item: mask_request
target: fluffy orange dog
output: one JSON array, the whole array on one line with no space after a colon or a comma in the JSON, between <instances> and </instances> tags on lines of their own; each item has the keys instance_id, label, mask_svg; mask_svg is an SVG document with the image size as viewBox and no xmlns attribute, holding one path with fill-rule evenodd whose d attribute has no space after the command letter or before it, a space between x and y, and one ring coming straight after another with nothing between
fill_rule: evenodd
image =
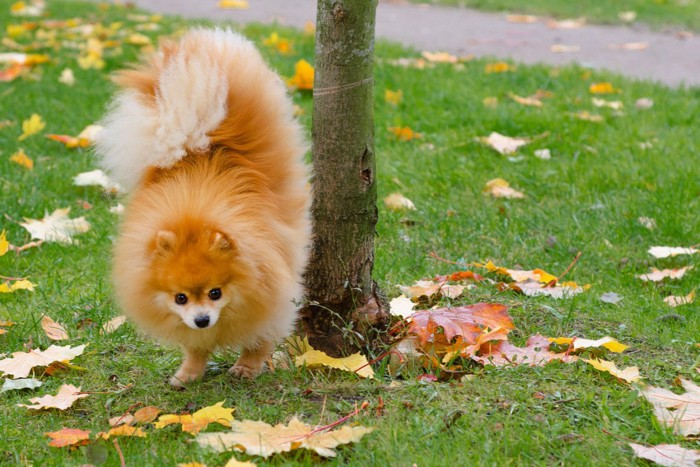
<instances>
[{"instance_id":1,"label":"fluffy orange dog","mask_svg":"<svg viewBox=\"0 0 700 467\"><path fill-rule=\"evenodd\" d=\"M302 299L301 275L306 263L310 238L308 170L302 159L306 148L299 124L293 119L293 107L284 85L249 41L232 31L196 29L175 42L166 42L148 61L131 70L121 72L116 78L122 88L103 121L104 129L97 139L97 151L105 168L123 185L132 190L114 252L113 282L117 298L125 313L141 328L164 341L181 345L185 360L170 382L174 387L202 377L211 351L220 346L239 346L242 355L229 372L242 377L256 377L277 342L290 333L296 317L295 301Z\"/></svg>"}]
</instances>

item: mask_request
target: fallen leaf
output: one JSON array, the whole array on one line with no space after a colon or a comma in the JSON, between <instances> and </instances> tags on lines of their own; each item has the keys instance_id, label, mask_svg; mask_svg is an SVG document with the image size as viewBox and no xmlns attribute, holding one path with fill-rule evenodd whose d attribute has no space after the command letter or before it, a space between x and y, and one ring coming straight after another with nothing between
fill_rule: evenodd
<instances>
[{"instance_id":1,"label":"fallen leaf","mask_svg":"<svg viewBox=\"0 0 700 467\"><path fill-rule=\"evenodd\" d=\"M606 292L602 294L601 293L600 299L602 302L612 304L616 304L620 302L623 298L623 297L614 292Z\"/></svg>"},{"instance_id":2,"label":"fallen leaf","mask_svg":"<svg viewBox=\"0 0 700 467\"><path fill-rule=\"evenodd\" d=\"M534 151L534 155L539 159L544 160L550 160L551 158L551 152L550 150L545 148L546 149L539 149Z\"/></svg>"},{"instance_id":3,"label":"fallen leaf","mask_svg":"<svg viewBox=\"0 0 700 467\"><path fill-rule=\"evenodd\" d=\"M496 178L487 182L485 187L482 191L485 193L497 198L517 199L521 199L525 197L523 193L510 187L507 181L501 178Z\"/></svg>"},{"instance_id":4,"label":"fallen leaf","mask_svg":"<svg viewBox=\"0 0 700 467\"><path fill-rule=\"evenodd\" d=\"M473 263L475 266L484 268L491 272L506 276L517 282L535 281L545 285L553 282L557 282L557 277L541 269L525 270L518 270L497 266L493 262L489 261L486 263Z\"/></svg>"},{"instance_id":5,"label":"fallen leaf","mask_svg":"<svg viewBox=\"0 0 700 467\"><path fill-rule=\"evenodd\" d=\"M223 9L249 9L249 4L248 0L219 0L216 7Z\"/></svg>"},{"instance_id":6,"label":"fallen leaf","mask_svg":"<svg viewBox=\"0 0 700 467\"><path fill-rule=\"evenodd\" d=\"M558 299L570 298L584 292L589 286L580 287L573 283L564 283L553 286L548 286L537 281L531 280L509 284L510 288L520 292L527 296L534 297L543 295Z\"/></svg>"},{"instance_id":7,"label":"fallen leaf","mask_svg":"<svg viewBox=\"0 0 700 467\"><path fill-rule=\"evenodd\" d=\"M641 225L650 230L654 230L657 226L655 219L644 216L638 217L638 221Z\"/></svg>"},{"instance_id":8,"label":"fallen leaf","mask_svg":"<svg viewBox=\"0 0 700 467\"><path fill-rule=\"evenodd\" d=\"M80 388L69 384L64 384L59 388L58 392L55 396L47 395L41 397L29 399L34 405L18 404L16 405L20 407L25 407L29 409L44 409L55 408L60 410L64 410L72 406L76 400L90 396L87 394L80 394Z\"/></svg>"},{"instance_id":9,"label":"fallen leaf","mask_svg":"<svg viewBox=\"0 0 700 467\"><path fill-rule=\"evenodd\" d=\"M571 113L569 114L576 118L581 120L599 123L604 121L603 117L599 115L593 114L587 111L582 111L575 113Z\"/></svg>"},{"instance_id":10,"label":"fallen leaf","mask_svg":"<svg viewBox=\"0 0 700 467\"><path fill-rule=\"evenodd\" d=\"M64 340L69 338L69 337L64 327L57 323L51 318L47 315L44 315L41 320L41 324L42 328L45 332L48 338L52 340Z\"/></svg>"},{"instance_id":11,"label":"fallen leaf","mask_svg":"<svg viewBox=\"0 0 700 467\"><path fill-rule=\"evenodd\" d=\"M48 446L56 447L77 446L89 444L90 432L84 430L68 428L64 428L58 431L45 433L45 435L52 439Z\"/></svg>"},{"instance_id":12,"label":"fallen leaf","mask_svg":"<svg viewBox=\"0 0 700 467\"><path fill-rule=\"evenodd\" d=\"M645 50L649 48L649 42L627 42L629 43L616 44L612 44L608 45L608 49L618 50L637 51L641 51Z\"/></svg>"},{"instance_id":13,"label":"fallen leaf","mask_svg":"<svg viewBox=\"0 0 700 467\"><path fill-rule=\"evenodd\" d=\"M498 98L496 97L485 97L482 101L482 102L485 107L492 108L496 108L498 105Z\"/></svg>"},{"instance_id":14,"label":"fallen leaf","mask_svg":"<svg viewBox=\"0 0 700 467\"><path fill-rule=\"evenodd\" d=\"M3 229L3 231L0 231L0 256L2 256L6 254L9 249L10 244L9 243L6 238L6 233Z\"/></svg>"},{"instance_id":15,"label":"fallen leaf","mask_svg":"<svg viewBox=\"0 0 700 467\"><path fill-rule=\"evenodd\" d=\"M583 27L586 23L586 19L582 17L581 18L573 19L557 20L551 19L546 22L547 27L551 29L577 29Z\"/></svg>"},{"instance_id":16,"label":"fallen leaf","mask_svg":"<svg viewBox=\"0 0 700 467\"><path fill-rule=\"evenodd\" d=\"M0 82L8 82L12 81L18 77L19 77L21 73L25 68L22 64L14 63L8 67L0 70Z\"/></svg>"},{"instance_id":17,"label":"fallen leaf","mask_svg":"<svg viewBox=\"0 0 700 467\"><path fill-rule=\"evenodd\" d=\"M231 433L205 433L198 436L197 441L201 447L209 447L218 452L222 452L236 448L243 451L249 455L257 455L265 458L277 453L288 452L295 449L302 448L312 450L324 457L335 457L336 453L334 449L339 445L359 441L364 435L373 431L372 427L355 426L351 427L345 426L337 430L321 431L300 421L295 417L286 425L280 424L273 426L261 421L233 421Z\"/></svg>"},{"instance_id":18,"label":"fallen leaf","mask_svg":"<svg viewBox=\"0 0 700 467\"><path fill-rule=\"evenodd\" d=\"M451 63L453 64L458 62L459 58L446 52L435 52L423 51L421 54L423 58L425 58L428 62L437 63Z\"/></svg>"},{"instance_id":19,"label":"fallen leaf","mask_svg":"<svg viewBox=\"0 0 700 467\"><path fill-rule=\"evenodd\" d=\"M23 121L22 125L22 129L23 133L19 136L18 140L21 141L41 131L45 128L46 124L38 114L32 114L29 119Z\"/></svg>"},{"instance_id":20,"label":"fallen leaf","mask_svg":"<svg viewBox=\"0 0 700 467\"><path fill-rule=\"evenodd\" d=\"M39 387L43 385L42 382L33 378L23 378L21 379L5 379L2 388L0 388L0 394L11 390L34 389Z\"/></svg>"},{"instance_id":21,"label":"fallen leaf","mask_svg":"<svg viewBox=\"0 0 700 467\"><path fill-rule=\"evenodd\" d=\"M122 315L114 318L110 320L106 323L104 323L101 329L102 333L106 333L105 334L113 332L123 325L127 320L126 316Z\"/></svg>"},{"instance_id":22,"label":"fallen leaf","mask_svg":"<svg viewBox=\"0 0 700 467\"><path fill-rule=\"evenodd\" d=\"M389 304L391 314L397 316L404 318L409 317L414 311L415 303L410 299L403 295L401 295L391 300Z\"/></svg>"},{"instance_id":23,"label":"fallen leaf","mask_svg":"<svg viewBox=\"0 0 700 467\"><path fill-rule=\"evenodd\" d=\"M73 184L77 186L101 186L106 191L113 193L118 193L122 190L121 185L111 180L102 170L98 169L88 172L80 173L73 178Z\"/></svg>"},{"instance_id":24,"label":"fallen leaf","mask_svg":"<svg viewBox=\"0 0 700 467\"><path fill-rule=\"evenodd\" d=\"M14 352L11 357L0 360L0 371L15 378L23 378L29 375L32 368L39 366L45 367L50 365L55 362L67 362L82 354L86 346L84 344L76 347L64 346L64 347L53 345L44 351L38 350L32 350L28 352Z\"/></svg>"},{"instance_id":25,"label":"fallen leaf","mask_svg":"<svg viewBox=\"0 0 700 467\"><path fill-rule=\"evenodd\" d=\"M645 446L633 443L628 443L633 450L636 456L653 462L661 466L674 467L696 467L700 457L700 450L694 450L685 448L679 445L662 444L653 446Z\"/></svg>"},{"instance_id":26,"label":"fallen leaf","mask_svg":"<svg viewBox=\"0 0 700 467\"><path fill-rule=\"evenodd\" d=\"M656 258L660 258L674 257L680 255L689 255L694 254L700 252L700 250L691 247L687 248L683 247L675 247L653 246L647 252Z\"/></svg>"},{"instance_id":27,"label":"fallen leaf","mask_svg":"<svg viewBox=\"0 0 700 467\"><path fill-rule=\"evenodd\" d=\"M513 23L527 24L534 23L539 21L539 17L531 15L517 14L510 14L505 17L506 21Z\"/></svg>"},{"instance_id":28,"label":"fallen leaf","mask_svg":"<svg viewBox=\"0 0 700 467\"><path fill-rule=\"evenodd\" d=\"M234 457L233 457L223 466L226 467L256 467L256 464L248 461L240 461Z\"/></svg>"},{"instance_id":29,"label":"fallen leaf","mask_svg":"<svg viewBox=\"0 0 700 467\"><path fill-rule=\"evenodd\" d=\"M398 287L405 296L411 299L419 299L423 297L430 299L436 296L442 296L454 299L458 297L463 293L465 286L459 285L449 285L444 283L444 281L439 282L420 280L415 283L411 286L405 286L399 285Z\"/></svg>"},{"instance_id":30,"label":"fallen leaf","mask_svg":"<svg viewBox=\"0 0 700 467\"><path fill-rule=\"evenodd\" d=\"M343 358L335 358L331 357L319 350L311 349L303 354L295 357L294 361L297 366L305 365L311 368L320 366L324 366L354 373L361 377L372 379L374 378L374 372L364 355L357 353L351 355Z\"/></svg>"},{"instance_id":31,"label":"fallen leaf","mask_svg":"<svg viewBox=\"0 0 700 467\"><path fill-rule=\"evenodd\" d=\"M134 419L136 423L143 423L141 424L149 423L155 420L158 415L161 411L159 408L152 406L146 406L139 410L134 413Z\"/></svg>"},{"instance_id":32,"label":"fallen leaf","mask_svg":"<svg viewBox=\"0 0 700 467\"><path fill-rule=\"evenodd\" d=\"M399 141L410 141L414 139L422 138L422 134L415 132L409 127L389 127L388 129L391 133L395 135Z\"/></svg>"},{"instance_id":33,"label":"fallen leaf","mask_svg":"<svg viewBox=\"0 0 700 467\"><path fill-rule=\"evenodd\" d=\"M475 355L470 358L484 365L504 366L509 365L517 365L542 366L552 361L557 360L567 363L575 361L578 357L564 353L554 353L549 350L550 341L545 337L540 335L529 337L524 348L517 347L506 341L499 341L495 343L485 343L479 350L479 355Z\"/></svg>"},{"instance_id":34,"label":"fallen leaf","mask_svg":"<svg viewBox=\"0 0 700 467\"><path fill-rule=\"evenodd\" d=\"M538 107L542 107L543 105L542 101L538 98L533 96L527 97L522 97L515 94L509 91L508 95L511 99L518 103L522 105Z\"/></svg>"},{"instance_id":35,"label":"fallen leaf","mask_svg":"<svg viewBox=\"0 0 700 467\"><path fill-rule=\"evenodd\" d=\"M581 47L577 45L554 44L550 46L550 52L555 53L570 53L579 52L581 49Z\"/></svg>"},{"instance_id":36,"label":"fallen leaf","mask_svg":"<svg viewBox=\"0 0 700 467\"><path fill-rule=\"evenodd\" d=\"M497 62L493 63L490 63L485 66L485 73L489 74L500 73L510 72L515 70L515 67L505 62Z\"/></svg>"},{"instance_id":37,"label":"fallen leaf","mask_svg":"<svg viewBox=\"0 0 700 467\"><path fill-rule=\"evenodd\" d=\"M152 44L151 38L143 34L137 33L131 33L125 39L125 43L138 46L147 46Z\"/></svg>"},{"instance_id":38,"label":"fallen leaf","mask_svg":"<svg viewBox=\"0 0 700 467\"><path fill-rule=\"evenodd\" d=\"M622 370L617 368L614 362L597 359L581 359L588 363L598 370L601 371L607 372L619 379L629 383L638 381L641 379L638 367L629 367Z\"/></svg>"},{"instance_id":39,"label":"fallen leaf","mask_svg":"<svg viewBox=\"0 0 700 467\"><path fill-rule=\"evenodd\" d=\"M590 93L595 94L609 94L613 93L618 92L613 86L610 82L602 82L598 83L592 83L589 87Z\"/></svg>"},{"instance_id":40,"label":"fallen leaf","mask_svg":"<svg viewBox=\"0 0 700 467\"><path fill-rule=\"evenodd\" d=\"M655 387L650 385L644 386L638 389L641 394L653 405L655 414L658 420L664 425L672 428L674 433L678 435L689 436L700 434L700 388L692 382L681 378L680 381L686 392L682 394L676 394L666 389Z\"/></svg>"},{"instance_id":41,"label":"fallen leaf","mask_svg":"<svg viewBox=\"0 0 700 467\"><path fill-rule=\"evenodd\" d=\"M677 307L679 306L693 303L695 298L695 289L685 296L668 296L663 299L663 301L672 307Z\"/></svg>"},{"instance_id":42,"label":"fallen leaf","mask_svg":"<svg viewBox=\"0 0 700 467\"><path fill-rule=\"evenodd\" d=\"M514 138L502 135L496 132L492 132L488 137L479 137L477 140L489 146L501 154L506 155L515 153L519 147L527 144L531 141L526 138Z\"/></svg>"},{"instance_id":43,"label":"fallen leaf","mask_svg":"<svg viewBox=\"0 0 700 467\"><path fill-rule=\"evenodd\" d=\"M645 110L650 108L653 107L654 102L652 99L648 98L641 98L636 100L635 105L636 108L641 110Z\"/></svg>"},{"instance_id":44,"label":"fallen leaf","mask_svg":"<svg viewBox=\"0 0 700 467\"><path fill-rule=\"evenodd\" d=\"M416 207L412 201L399 193L393 193L384 198L384 203L387 208L393 210L415 210Z\"/></svg>"},{"instance_id":45,"label":"fallen leaf","mask_svg":"<svg viewBox=\"0 0 700 467\"><path fill-rule=\"evenodd\" d=\"M582 349L604 347L612 352L621 353L629 347L621 343L611 337L607 336L599 339L594 340L579 338L562 337L558 338L549 338L549 342L571 346L571 351L577 351Z\"/></svg>"},{"instance_id":46,"label":"fallen leaf","mask_svg":"<svg viewBox=\"0 0 700 467\"><path fill-rule=\"evenodd\" d=\"M634 11L631 10L627 11L622 11L618 13L618 17L621 21L626 22L632 22L636 19L637 15L638 14Z\"/></svg>"},{"instance_id":47,"label":"fallen leaf","mask_svg":"<svg viewBox=\"0 0 700 467\"><path fill-rule=\"evenodd\" d=\"M597 107L601 107L610 108L614 110L622 110L624 106L623 101L608 101L604 99L593 97L592 100L593 105Z\"/></svg>"},{"instance_id":48,"label":"fallen leaf","mask_svg":"<svg viewBox=\"0 0 700 467\"><path fill-rule=\"evenodd\" d=\"M295 75L288 80L288 84L293 87L300 90L313 90L314 78L314 69L312 65L305 60L301 59L295 65Z\"/></svg>"},{"instance_id":49,"label":"fallen leaf","mask_svg":"<svg viewBox=\"0 0 700 467\"><path fill-rule=\"evenodd\" d=\"M491 340L500 339L505 339L508 332L515 327L508 313L508 308L502 304L479 303L471 305L452 308L440 308L418 311L413 314L407 332L418 337L420 345L424 349L430 344L451 345L454 339L459 338L459 343L463 344L467 352L471 351L466 347L477 345L485 334L490 334L496 331L490 338Z\"/></svg>"},{"instance_id":50,"label":"fallen leaf","mask_svg":"<svg viewBox=\"0 0 700 467\"><path fill-rule=\"evenodd\" d=\"M136 437L147 437L146 433L139 427L135 427L127 425L121 425L116 427L112 428L107 432L101 432L96 435L97 438L101 438L106 440L113 436Z\"/></svg>"},{"instance_id":51,"label":"fallen leaf","mask_svg":"<svg viewBox=\"0 0 700 467\"><path fill-rule=\"evenodd\" d=\"M60 76L58 79L59 82L68 86L73 86L75 83L75 77L73 72L71 68L67 68L62 71Z\"/></svg>"},{"instance_id":52,"label":"fallen leaf","mask_svg":"<svg viewBox=\"0 0 700 467\"><path fill-rule=\"evenodd\" d=\"M108 422L111 427L116 427L124 424L129 425L133 425L135 422L135 416L127 413L122 415L116 416L109 419Z\"/></svg>"},{"instance_id":53,"label":"fallen leaf","mask_svg":"<svg viewBox=\"0 0 700 467\"><path fill-rule=\"evenodd\" d=\"M189 463L179 463L178 462L177 467L206 467L206 465L198 462L191 462Z\"/></svg>"},{"instance_id":54,"label":"fallen leaf","mask_svg":"<svg viewBox=\"0 0 700 467\"><path fill-rule=\"evenodd\" d=\"M29 170L33 170L34 164L33 160L27 156L23 149L19 149L18 151L13 154L10 158L11 161L16 163L28 169Z\"/></svg>"},{"instance_id":55,"label":"fallen leaf","mask_svg":"<svg viewBox=\"0 0 700 467\"><path fill-rule=\"evenodd\" d=\"M389 89L385 89L385 101L390 104L396 106L401 103L403 97L403 93L402 91L403 90L393 91Z\"/></svg>"},{"instance_id":56,"label":"fallen leaf","mask_svg":"<svg viewBox=\"0 0 700 467\"><path fill-rule=\"evenodd\" d=\"M10 293L14 292L18 290L25 290L34 291L35 284L26 279L21 279L14 281L8 281L0 283L0 293Z\"/></svg>"},{"instance_id":57,"label":"fallen leaf","mask_svg":"<svg viewBox=\"0 0 700 467\"><path fill-rule=\"evenodd\" d=\"M644 281L650 281L657 282L667 278L672 279L681 279L685 274L689 270L693 269L693 265L675 269L666 269L660 270L656 268L651 268L651 272L646 274L638 275L636 277Z\"/></svg>"},{"instance_id":58,"label":"fallen leaf","mask_svg":"<svg viewBox=\"0 0 700 467\"><path fill-rule=\"evenodd\" d=\"M73 235L87 232L91 225L82 217L72 219L68 217L71 208L64 208L62 209L57 209L49 215L48 213L40 220L25 218L25 222L19 224L23 227L31 234L32 238L49 242L57 242L67 244L74 244Z\"/></svg>"},{"instance_id":59,"label":"fallen leaf","mask_svg":"<svg viewBox=\"0 0 700 467\"><path fill-rule=\"evenodd\" d=\"M46 4L44 1L39 0L35 0L30 2L20 1L13 3L10 7L10 12L12 16L35 17L40 16L43 14Z\"/></svg>"},{"instance_id":60,"label":"fallen leaf","mask_svg":"<svg viewBox=\"0 0 700 467\"><path fill-rule=\"evenodd\" d=\"M232 413L236 409L223 407L225 401L221 401L212 406L206 407L199 410L192 414L184 414L180 415L174 414L166 414L160 416L154 426L156 430L172 424L180 424L182 431L195 434L204 429L211 423L217 423L229 427L233 417Z\"/></svg>"}]
</instances>

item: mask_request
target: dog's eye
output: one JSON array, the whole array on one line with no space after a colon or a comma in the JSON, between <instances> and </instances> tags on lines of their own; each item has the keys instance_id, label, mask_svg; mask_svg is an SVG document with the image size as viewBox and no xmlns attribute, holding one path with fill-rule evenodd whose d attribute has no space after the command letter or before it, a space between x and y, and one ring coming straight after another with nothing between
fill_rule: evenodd
<instances>
[{"instance_id":1,"label":"dog's eye","mask_svg":"<svg viewBox=\"0 0 700 467\"><path fill-rule=\"evenodd\" d=\"M222 293L220 289L219 288L215 288L215 289L210 290L208 295L211 300L217 300L221 298Z\"/></svg>"},{"instance_id":2,"label":"dog's eye","mask_svg":"<svg viewBox=\"0 0 700 467\"><path fill-rule=\"evenodd\" d=\"M182 293L179 293L175 295L175 303L179 305L183 305L187 303L188 301L188 299L186 295Z\"/></svg>"}]
</instances>

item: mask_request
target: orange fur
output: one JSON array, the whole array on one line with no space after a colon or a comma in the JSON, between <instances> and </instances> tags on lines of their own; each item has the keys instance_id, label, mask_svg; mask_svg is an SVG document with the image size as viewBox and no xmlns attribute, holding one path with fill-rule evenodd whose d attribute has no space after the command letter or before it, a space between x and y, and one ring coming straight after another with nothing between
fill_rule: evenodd
<instances>
[{"instance_id":1,"label":"orange fur","mask_svg":"<svg viewBox=\"0 0 700 467\"><path fill-rule=\"evenodd\" d=\"M228 74L227 112L222 122L209 134L210 144L207 150L186 150L186 155L170 167L148 167L131 194L114 251L114 288L124 312L145 331L165 341L179 344L185 352L185 362L170 382L177 386L202 376L208 355L219 346L238 346L243 353L231 372L248 378L257 374L276 343L290 332L296 315L294 300L302 299L301 275L305 266L310 235L308 173L302 157L305 149L299 126L291 117L291 105L279 80L259 56L243 51ZM138 93L142 100L156 106L161 76L170 56L177 54L213 54L210 60L217 60L215 48L206 47L206 37L188 41L186 36L180 43L166 43L165 51L135 69L122 72L118 80L121 85ZM216 323L202 330L192 326L193 313L205 313L220 307ZM221 289L221 298L214 301L207 294L214 289ZM186 294L186 305L175 304L175 294Z\"/></svg>"}]
</instances>

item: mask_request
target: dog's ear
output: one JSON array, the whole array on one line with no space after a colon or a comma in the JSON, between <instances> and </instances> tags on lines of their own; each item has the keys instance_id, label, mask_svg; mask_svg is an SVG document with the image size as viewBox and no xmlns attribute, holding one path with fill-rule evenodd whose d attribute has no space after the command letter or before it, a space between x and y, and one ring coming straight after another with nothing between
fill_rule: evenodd
<instances>
[{"instance_id":1,"label":"dog's ear","mask_svg":"<svg viewBox=\"0 0 700 467\"><path fill-rule=\"evenodd\" d=\"M156 235L152 241L150 247L151 251L156 254L165 254L173 251L177 240L176 235L173 231L167 230L160 230Z\"/></svg>"},{"instance_id":2,"label":"dog's ear","mask_svg":"<svg viewBox=\"0 0 700 467\"><path fill-rule=\"evenodd\" d=\"M218 231L213 231L211 237L211 246L212 250L232 251L235 250L235 246L232 240L225 233Z\"/></svg>"}]
</instances>

